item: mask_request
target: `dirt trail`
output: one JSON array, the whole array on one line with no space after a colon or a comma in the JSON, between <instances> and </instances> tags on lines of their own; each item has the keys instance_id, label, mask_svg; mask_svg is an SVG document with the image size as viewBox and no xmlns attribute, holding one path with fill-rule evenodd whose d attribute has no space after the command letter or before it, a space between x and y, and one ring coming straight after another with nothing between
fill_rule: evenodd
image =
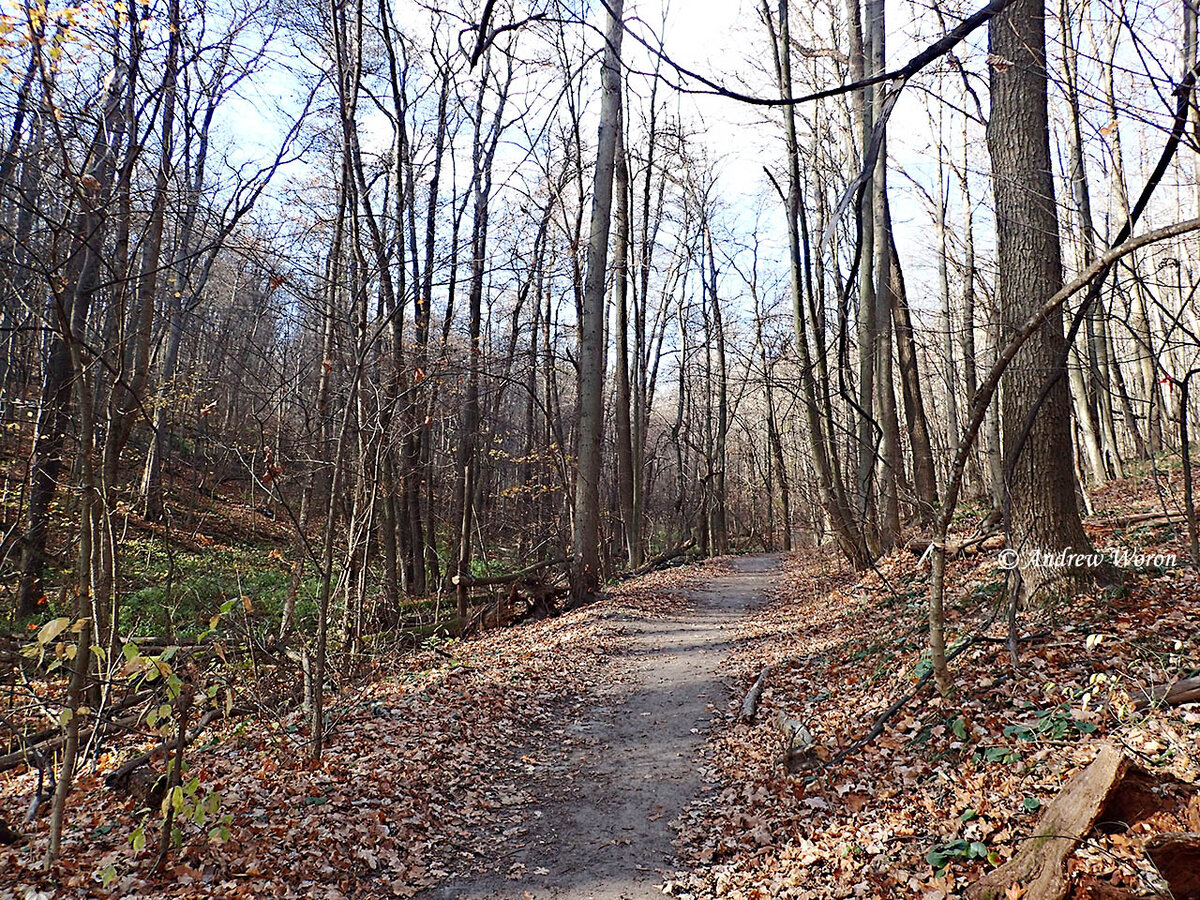
<instances>
[{"instance_id":1,"label":"dirt trail","mask_svg":"<svg viewBox=\"0 0 1200 900\"><path fill-rule=\"evenodd\" d=\"M713 711L729 701L728 691L715 672L744 613L766 601L766 590L780 567L777 555L736 558L733 573L716 578L691 593L695 610L680 618L629 621L627 654L614 660L614 686L588 711L589 719L566 724L565 732L579 739L567 765L524 786L537 800L531 808L528 833L515 837L511 854L502 861L503 873L452 882L423 896L431 898L489 898L587 900L629 900L662 896L659 886L673 859L671 822L702 788L697 757Z\"/></svg>"}]
</instances>

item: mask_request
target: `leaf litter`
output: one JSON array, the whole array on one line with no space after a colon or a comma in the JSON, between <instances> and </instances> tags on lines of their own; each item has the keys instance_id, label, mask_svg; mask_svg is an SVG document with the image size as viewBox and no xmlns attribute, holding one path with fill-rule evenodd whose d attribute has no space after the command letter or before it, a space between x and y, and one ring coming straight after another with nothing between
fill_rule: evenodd
<instances>
[{"instance_id":1,"label":"leaf litter","mask_svg":"<svg viewBox=\"0 0 1200 900\"><path fill-rule=\"evenodd\" d=\"M901 709L874 740L838 759L894 699L909 691L926 666L924 621L928 571L917 555L901 548L859 578L825 551L790 553L770 604L744 618L720 671L731 687L725 708L718 704L698 762L709 785L676 822L679 869L661 887L667 895L695 898L953 897L1013 855L1065 781L1093 760L1102 740L1117 744L1139 766L1193 790L1200 771L1200 715L1194 706L1133 708L1140 691L1190 674L1200 661L1200 578L1189 568L1129 573L1124 590L1072 592L1023 609L1020 669L1013 671L997 624L953 663L959 693L947 700L927 689ZM135 853L129 841L136 804L102 788L103 774L139 748L121 747L84 772L71 798L58 880L39 872L46 822L35 823L26 846L0 849L0 896L278 897L409 896L473 870L507 870L507 850L531 829L540 778L562 771L580 735L567 728L621 678L624 622L677 614L688 606L683 593L722 569L713 562L648 575L620 586L607 599L567 615L456 642L449 658L429 650L408 654L399 671L331 704L335 722L321 763L308 761L303 715L226 723L190 749L191 774L219 793L233 821L225 844L191 835L162 878L148 877L150 848ZM1145 842L1159 830L1200 830L1200 807L1095 828L1068 861L1075 880L1149 897L1164 887L1146 857ZM947 570L951 645L992 620L1005 580L993 551L953 561ZM1102 513L1087 524L1097 546L1116 544L1186 555L1181 527L1122 526L1120 513L1156 505L1124 483L1095 492ZM778 714L803 723L814 737L808 766L788 772L774 719ZM19 821L37 774L20 770L0 775L0 818ZM748 724L737 718L745 692L769 664L757 719Z\"/></svg>"}]
</instances>

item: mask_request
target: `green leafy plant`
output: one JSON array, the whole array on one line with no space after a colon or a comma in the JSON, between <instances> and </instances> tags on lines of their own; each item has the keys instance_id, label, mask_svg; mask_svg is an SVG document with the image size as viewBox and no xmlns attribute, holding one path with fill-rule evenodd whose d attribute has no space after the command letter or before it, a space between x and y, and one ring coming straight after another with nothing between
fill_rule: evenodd
<instances>
[{"instance_id":1,"label":"green leafy plant","mask_svg":"<svg viewBox=\"0 0 1200 900\"><path fill-rule=\"evenodd\" d=\"M170 833L172 846L177 849L183 846L184 834L181 823L191 823L202 830L207 827L208 840L222 842L229 840L232 815L228 813L220 814L222 798L219 792L204 788L197 777L194 776L185 783L176 785L166 794L160 805L160 816L165 819L169 811L173 815ZM134 851L139 852L144 849L146 842L146 828L150 823L149 813L131 833L130 842Z\"/></svg>"},{"instance_id":2,"label":"green leafy plant","mask_svg":"<svg viewBox=\"0 0 1200 900\"><path fill-rule=\"evenodd\" d=\"M1013 764L1021 760L1021 753L1009 747L992 745L978 748L975 754L975 762Z\"/></svg>"},{"instance_id":3,"label":"green leafy plant","mask_svg":"<svg viewBox=\"0 0 1200 900\"><path fill-rule=\"evenodd\" d=\"M952 862L985 859L995 865L999 862L998 856L981 842L962 839L956 839L949 842L936 845L927 852L925 858L937 875L944 874Z\"/></svg>"},{"instance_id":4,"label":"green leafy plant","mask_svg":"<svg viewBox=\"0 0 1200 900\"><path fill-rule=\"evenodd\" d=\"M1006 579L1002 578L997 580L983 583L977 585L970 591L969 598L972 602L982 604L995 600L1003 594L1006 586Z\"/></svg>"},{"instance_id":5,"label":"green leafy plant","mask_svg":"<svg viewBox=\"0 0 1200 900\"><path fill-rule=\"evenodd\" d=\"M1074 718L1068 706L1063 705L1035 712L1033 721L1006 726L1003 731L1006 736L1028 741L1049 740L1061 741L1093 733L1098 727L1093 723Z\"/></svg>"}]
</instances>

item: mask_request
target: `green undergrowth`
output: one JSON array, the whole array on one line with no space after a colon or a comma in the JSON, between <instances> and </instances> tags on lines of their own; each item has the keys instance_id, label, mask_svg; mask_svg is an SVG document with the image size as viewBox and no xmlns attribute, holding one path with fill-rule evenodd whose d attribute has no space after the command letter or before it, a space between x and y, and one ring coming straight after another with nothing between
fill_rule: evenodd
<instances>
[{"instance_id":1,"label":"green undergrowth","mask_svg":"<svg viewBox=\"0 0 1200 900\"><path fill-rule=\"evenodd\" d=\"M294 556L290 550L252 544L208 547L200 550L166 548L159 537L129 537L121 543L118 577L120 632L127 635L165 637L175 640L194 639L208 628L211 618L230 600L239 601L237 617L241 629L257 633L264 639L277 629L292 589ZM429 624L437 610L433 599L408 599L391 611L380 608L377 588L382 579L379 572L368 572L368 604L377 626L413 630L413 640L418 642L436 632ZM307 560L296 588L294 625L303 632L315 628L321 584L319 570ZM47 599L34 621L71 614L59 585L69 583L70 573L52 568L46 571ZM333 615L338 617L345 592L335 592ZM336 585L339 572L332 573Z\"/></svg>"}]
</instances>

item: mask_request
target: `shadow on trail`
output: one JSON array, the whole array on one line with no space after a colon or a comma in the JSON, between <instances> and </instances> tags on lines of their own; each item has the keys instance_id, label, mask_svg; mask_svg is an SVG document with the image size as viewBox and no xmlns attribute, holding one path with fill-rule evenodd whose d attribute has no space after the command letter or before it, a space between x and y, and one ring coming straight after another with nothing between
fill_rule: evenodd
<instances>
[{"instance_id":1,"label":"shadow on trail","mask_svg":"<svg viewBox=\"0 0 1200 900\"><path fill-rule=\"evenodd\" d=\"M429 900L486 898L590 900L629 900L663 896L659 887L674 858L669 824L702 789L698 756L713 712L729 701L728 690L715 673L720 661L734 643L732 635L747 611L762 605L780 564L776 554L734 559L732 574L719 576L692 592L693 609L674 618L629 621L626 651L612 659L614 688L584 710L585 717L561 721L561 735L572 737L574 750L567 763L531 774L522 786L534 799L509 833L507 853L489 862L489 873L463 877L418 895Z\"/></svg>"}]
</instances>

